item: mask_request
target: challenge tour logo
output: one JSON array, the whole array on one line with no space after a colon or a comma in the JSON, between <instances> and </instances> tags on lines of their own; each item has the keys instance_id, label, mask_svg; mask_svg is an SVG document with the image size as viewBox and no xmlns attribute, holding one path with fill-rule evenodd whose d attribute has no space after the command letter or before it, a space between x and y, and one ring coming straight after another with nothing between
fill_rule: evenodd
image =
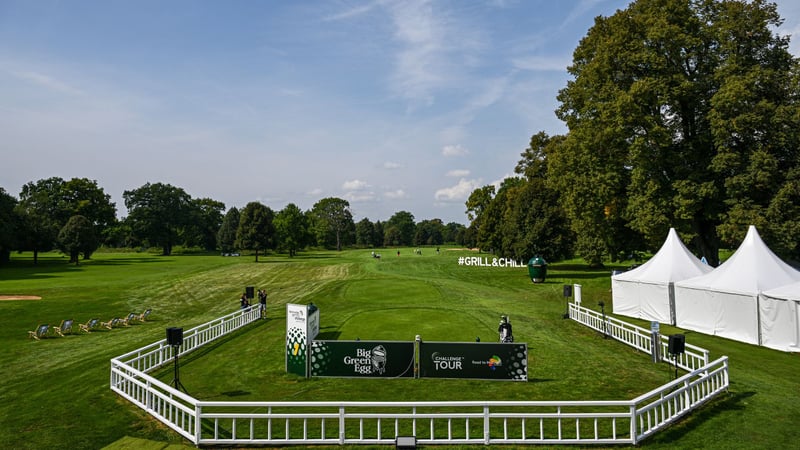
<instances>
[{"instance_id":1,"label":"challenge tour logo","mask_svg":"<svg viewBox=\"0 0 800 450\"><path fill-rule=\"evenodd\" d=\"M356 356L345 356L343 362L347 365L351 365L355 373L366 375L377 374L381 375L385 373L387 358L387 351L382 345L378 345L371 350L362 348L356 349Z\"/></svg>"},{"instance_id":2,"label":"challenge tour logo","mask_svg":"<svg viewBox=\"0 0 800 450\"><path fill-rule=\"evenodd\" d=\"M488 364L491 369L492 370L496 370L496 368L502 366L502 361L500 357L496 355L493 355L489 360Z\"/></svg>"},{"instance_id":3,"label":"challenge tour logo","mask_svg":"<svg viewBox=\"0 0 800 450\"><path fill-rule=\"evenodd\" d=\"M443 356L438 352L434 352L431 356L432 360L434 364L435 370L463 370L463 364L464 356Z\"/></svg>"}]
</instances>

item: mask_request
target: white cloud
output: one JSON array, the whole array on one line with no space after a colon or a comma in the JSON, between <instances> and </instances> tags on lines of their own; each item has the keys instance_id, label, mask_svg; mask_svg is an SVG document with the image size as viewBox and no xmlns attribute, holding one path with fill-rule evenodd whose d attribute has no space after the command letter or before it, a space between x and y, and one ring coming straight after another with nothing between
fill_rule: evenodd
<instances>
[{"instance_id":1,"label":"white cloud","mask_svg":"<svg viewBox=\"0 0 800 450\"><path fill-rule=\"evenodd\" d=\"M15 71L10 73L19 79L20 79L62 94L77 95L84 94L81 90L52 77L33 71L25 71L19 72Z\"/></svg>"},{"instance_id":2,"label":"white cloud","mask_svg":"<svg viewBox=\"0 0 800 450\"><path fill-rule=\"evenodd\" d=\"M335 21L344 20L360 16L367 13L373 9L379 2L375 1L364 5L360 5L334 14L324 18L323 21Z\"/></svg>"},{"instance_id":3,"label":"white cloud","mask_svg":"<svg viewBox=\"0 0 800 450\"><path fill-rule=\"evenodd\" d=\"M468 180L463 178L455 185L450 187L437 190L434 196L436 200L448 202L455 201L461 201L466 200L471 193L480 186L480 180Z\"/></svg>"},{"instance_id":4,"label":"white cloud","mask_svg":"<svg viewBox=\"0 0 800 450\"><path fill-rule=\"evenodd\" d=\"M393 191L388 191L384 193L384 197L390 199L399 199L406 198L407 195L402 189L398 189Z\"/></svg>"},{"instance_id":5,"label":"white cloud","mask_svg":"<svg viewBox=\"0 0 800 450\"><path fill-rule=\"evenodd\" d=\"M462 147L459 143L455 145L447 145L442 148L442 155L450 157L451 156L463 156L469 153L467 149Z\"/></svg>"},{"instance_id":6,"label":"white cloud","mask_svg":"<svg viewBox=\"0 0 800 450\"><path fill-rule=\"evenodd\" d=\"M399 163L390 161L387 161L383 163L383 168L385 169L392 170L401 168L403 166Z\"/></svg>"},{"instance_id":7,"label":"white cloud","mask_svg":"<svg viewBox=\"0 0 800 450\"><path fill-rule=\"evenodd\" d=\"M442 10L442 4L423 0L411 2L388 2L388 8L395 27L394 36L401 46L400 50L395 56L395 68L392 78L392 88L399 96L417 103L432 105L438 89L451 87L464 72L465 66L475 59L474 55L481 46L479 42L480 30L472 26L469 33L464 33L463 29L471 26L459 22L453 12Z\"/></svg>"},{"instance_id":8,"label":"white cloud","mask_svg":"<svg viewBox=\"0 0 800 450\"><path fill-rule=\"evenodd\" d=\"M446 175L448 177L465 177L469 175L471 171L464 169L455 169L447 172Z\"/></svg>"},{"instance_id":9,"label":"white cloud","mask_svg":"<svg viewBox=\"0 0 800 450\"><path fill-rule=\"evenodd\" d=\"M368 183L357 179L353 180L345 181L342 186L342 189L348 191L359 191L365 189L369 187Z\"/></svg>"},{"instance_id":10,"label":"white cloud","mask_svg":"<svg viewBox=\"0 0 800 450\"><path fill-rule=\"evenodd\" d=\"M324 191L320 188L315 188L307 192L307 195L310 197L316 197L322 195Z\"/></svg>"},{"instance_id":11,"label":"white cloud","mask_svg":"<svg viewBox=\"0 0 800 450\"><path fill-rule=\"evenodd\" d=\"M368 202L376 200L376 196L374 192L368 191L360 192L362 191L352 191L345 194L344 198L350 202L356 203L359 202Z\"/></svg>"}]
</instances>

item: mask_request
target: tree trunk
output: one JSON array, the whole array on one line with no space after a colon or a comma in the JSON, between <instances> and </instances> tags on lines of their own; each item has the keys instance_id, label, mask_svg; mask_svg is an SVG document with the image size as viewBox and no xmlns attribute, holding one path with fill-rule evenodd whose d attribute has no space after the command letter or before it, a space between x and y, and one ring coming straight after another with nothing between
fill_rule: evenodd
<instances>
[{"instance_id":1,"label":"tree trunk","mask_svg":"<svg viewBox=\"0 0 800 450\"><path fill-rule=\"evenodd\" d=\"M694 225L697 235L694 240L695 247L699 252L701 257L705 257L709 265L716 268L719 264L719 239L716 232L716 226L709 222L700 221Z\"/></svg>"}]
</instances>

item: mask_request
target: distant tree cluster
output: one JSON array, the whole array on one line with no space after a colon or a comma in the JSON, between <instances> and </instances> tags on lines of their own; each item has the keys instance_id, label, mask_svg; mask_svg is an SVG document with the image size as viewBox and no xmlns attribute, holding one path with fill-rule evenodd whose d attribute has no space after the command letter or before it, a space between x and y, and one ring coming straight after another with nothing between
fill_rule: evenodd
<instances>
[{"instance_id":1,"label":"distant tree cluster","mask_svg":"<svg viewBox=\"0 0 800 450\"><path fill-rule=\"evenodd\" d=\"M453 223L444 226L440 219L428 220L415 224L413 214L404 211L396 213L389 221L372 223L366 218L355 224L347 201L339 198L324 198L306 212L291 203L277 213L259 202L248 203L241 211L234 207L225 212L224 203L207 198L194 199L181 188L162 183L148 183L136 189L126 191L122 194L129 215L117 221L116 207L95 181L76 178L66 181L60 178L49 178L25 184L18 200L0 187L0 262L8 261L12 251L32 251L36 263L39 252L57 249L69 257L69 261L78 264L80 259L89 259L94 251L102 245L110 248L160 248L163 255L171 255L175 245L230 254L245 250L255 253L255 259L269 251L285 252L291 257L309 246L340 250L347 247L377 248L386 245L440 245L446 243L463 243L464 225Z\"/></svg>"},{"instance_id":2,"label":"distant tree cluster","mask_svg":"<svg viewBox=\"0 0 800 450\"><path fill-rule=\"evenodd\" d=\"M35 262L39 252L58 248L70 257L70 261L77 264L81 255L87 260L101 243L104 230L114 225L116 220L116 209L110 198L95 181L77 177L67 181L57 177L26 183L21 190L19 201L0 187L0 262L7 261L12 250L29 250L33 252Z\"/></svg>"},{"instance_id":3,"label":"distant tree cluster","mask_svg":"<svg viewBox=\"0 0 800 450\"><path fill-rule=\"evenodd\" d=\"M513 256L539 254L556 258L573 251L595 266L606 258L619 259L637 250L656 250L673 226L697 253L717 265L720 245L736 248L750 224L756 225L773 250L785 258L800 260L800 76L798 61L788 51L789 39L772 33L781 22L775 4L766 1L666 0L637 0L611 17L599 17L575 50L569 72L574 78L559 92L557 116L568 125L567 135L550 137L543 132L534 135L515 170L523 178L506 180L496 193L492 185L475 190L466 203L471 219L470 230L479 246Z\"/></svg>"}]
</instances>

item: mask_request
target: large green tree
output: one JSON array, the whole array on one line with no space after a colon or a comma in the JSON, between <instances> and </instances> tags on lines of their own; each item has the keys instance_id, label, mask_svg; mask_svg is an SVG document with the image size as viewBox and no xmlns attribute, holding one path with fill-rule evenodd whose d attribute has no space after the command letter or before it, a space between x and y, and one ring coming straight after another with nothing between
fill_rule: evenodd
<instances>
[{"instance_id":1,"label":"large green tree","mask_svg":"<svg viewBox=\"0 0 800 450\"><path fill-rule=\"evenodd\" d=\"M217 234L222 225L225 207L224 203L208 198L202 198L198 199L192 199L190 203L190 218L187 226L183 228L181 235L184 244L188 246L199 246L208 251L214 251L217 247Z\"/></svg>"},{"instance_id":2,"label":"large green tree","mask_svg":"<svg viewBox=\"0 0 800 450\"><path fill-rule=\"evenodd\" d=\"M274 222L278 241L278 248L288 251L290 257L295 256L298 251L306 247L310 240L310 233L309 229L308 218L297 205L290 203L276 214Z\"/></svg>"},{"instance_id":3,"label":"large green tree","mask_svg":"<svg viewBox=\"0 0 800 450\"><path fill-rule=\"evenodd\" d=\"M319 200L312 208L310 214L313 219L313 227L317 242L320 245L340 251L344 245L349 245L354 242L355 226L350 208L349 201L340 198L330 197Z\"/></svg>"},{"instance_id":4,"label":"large green tree","mask_svg":"<svg viewBox=\"0 0 800 450\"><path fill-rule=\"evenodd\" d=\"M444 231L445 227L441 219L435 218L436 219L423 220L416 224L413 245L440 245L444 243Z\"/></svg>"},{"instance_id":5,"label":"large green tree","mask_svg":"<svg viewBox=\"0 0 800 450\"><path fill-rule=\"evenodd\" d=\"M450 222L445 225L443 232L443 239L445 243L454 243L458 245L463 245L464 232L466 227L462 224L455 222Z\"/></svg>"},{"instance_id":6,"label":"large green tree","mask_svg":"<svg viewBox=\"0 0 800 450\"><path fill-rule=\"evenodd\" d=\"M470 247L479 246L478 241L479 231L483 223L487 218L484 213L491 203L495 195L495 185L487 185L476 189L472 192L465 203L467 216L470 222L468 229L465 233L465 243Z\"/></svg>"},{"instance_id":7,"label":"large green tree","mask_svg":"<svg viewBox=\"0 0 800 450\"><path fill-rule=\"evenodd\" d=\"M20 217L15 210L17 203L17 199L10 195L0 186L0 263L8 262L10 258L10 252L14 249L18 248L19 236L21 229Z\"/></svg>"},{"instance_id":8,"label":"large green tree","mask_svg":"<svg viewBox=\"0 0 800 450\"><path fill-rule=\"evenodd\" d=\"M59 231L71 217L78 215L84 217L92 224L95 236L101 236L107 228L116 223L116 206L96 181L85 178L73 178L65 181L58 176L27 183L22 189L18 210L24 221L24 247L34 251L34 261L37 261L38 251L50 249L55 245ZM84 259L89 259L94 249L85 248L82 252Z\"/></svg>"},{"instance_id":9,"label":"large green tree","mask_svg":"<svg viewBox=\"0 0 800 450\"><path fill-rule=\"evenodd\" d=\"M69 262L79 265L79 255L94 252L99 244L94 225L90 220L80 215L76 215L69 218L66 223L61 229L58 236L58 246L61 251L69 256Z\"/></svg>"},{"instance_id":10,"label":"large green tree","mask_svg":"<svg viewBox=\"0 0 800 450\"><path fill-rule=\"evenodd\" d=\"M386 222L385 227L386 230L395 229L392 232L393 237L391 245L401 245L408 246L413 245L413 241L416 228L413 214L407 211L399 211L392 215L392 217Z\"/></svg>"},{"instance_id":11,"label":"large green tree","mask_svg":"<svg viewBox=\"0 0 800 450\"><path fill-rule=\"evenodd\" d=\"M49 251L54 247L62 224L58 223L61 216L58 206L60 195L64 180L57 176L28 183L23 186L20 195L20 200L17 206L17 212L21 218L23 229L21 233L23 238L19 249L32 250L35 265L38 261L38 253L42 251Z\"/></svg>"},{"instance_id":12,"label":"large green tree","mask_svg":"<svg viewBox=\"0 0 800 450\"><path fill-rule=\"evenodd\" d=\"M671 225L690 237L693 248L716 264L721 234L732 237L746 228L745 224L754 220L753 210L768 209L770 201L786 182L786 174L775 169L777 162L797 166L797 100L796 62L787 51L788 40L771 32L780 21L775 5L765 1L663 0L637 0L610 17L599 17L574 52L573 63L568 69L574 77L559 94L558 116L567 123L570 132L560 152L552 157L550 179L557 180L578 238L578 251L591 256L613 252L617 237L624 234L622 223L643 234L652 247L661 241Z\"/></svg>"},{"instance_id":13,"label":"large green tree","mask_svg":"<svg viewBox=\"0 0 800 450\"><path fill-rule=\"evenodd\" d=\"M236 247L235 243L236 239L236 235L240 219L240 212L236 207L232 207L226 213L217 234L217 245L223 254L228 254L236 251Z\"/></svg>"},{"instance_id":14,"label":"large green tree","mask_svg":"<svg viewBox=\"0 0 800 450\"><path fill-rule=\"evenodd\" d=\"M380 244L376 245L375 234L375 225L368 218L364 218L355 224L356 244L361 247L368 248L380 246Z\"/></svg>"},{"instance_id":15,"label":"large green tree","mask_svg":"<svg viewBox=\"0 0 800 450\"><path fill-rule=\"evenodd\" d=\"M501 249L503 255L517 259L526 259L536 256L542 256L548 261L555 261L571 257L574 243L573 234L569 226L569 221L560 201L558 191L550 187L547 179L548 153L556 152L563 141L563 136L550 137L543 131L532 136L529 147L521 154L521 158L514 171L524 177L524 183L518 185L509 193L507 207L503 215L501 228L502 232Z\"/></svg>"},{"instance_id":16,"label":"large green tree","mask_svg":"<svg viewBox=\"0 0 800 450\"><path fill-rule=\"evenodd\" d=\"M77 215L85 217L92 224L94 235L98 237L103 235L108 228L116 224L116 206L111 200L110 195L105 193L95 180L90 180L86 178L73 178L63 183L61 190L58 206L59 212L59 224L65 225L70 218ZM89 259L93 252L83 248L82 252L84 259Z\"/></svg>"},{"instance_id":17,"label":"large green tree","mask_svg":"<svg viewBox=\"0 0 800 450\"><path fill-rule=\"evenodd\" d=\"M124 191L123 197L129 213L127 220L136 236L145 241L150 245L161 247L163 255L170 255L174 246L179 242L179 232L191 223L193 207L191 197L181 188L162 183L147 183L141 187L128 191Z\"/></svg>"},{"instance_id":18,"label":"large green tree","mask_svg":"<svg viewBox=\"0 0 800 450\"><path fill-rule=\"evenodd\" d=\"M513 227L505 225L504 218L514 202L514 198L518 190L525 182L519 177L510 177L503 180L496 194L488 203L482 213L479 227L477 230L477 245L482 250L496 253L502 256L511 256L503 253L504 244L504 240L513 239ZM507 249L511 245L505 245Z\"/></svg>"},{"instance_id":19,"label":"large green tree","mask_svg":"<svg viewBox=\"0 0 800 450\"><path fill-rule=\"evenodd\" d=\"M258 262L259 251L276 248L275 227L273 222L275 214L273 210L259 202L249 202L241 212L237 233L236 246L241 249L251 250L255 251L255 261Z\"/></svg>"}]
</instances>

